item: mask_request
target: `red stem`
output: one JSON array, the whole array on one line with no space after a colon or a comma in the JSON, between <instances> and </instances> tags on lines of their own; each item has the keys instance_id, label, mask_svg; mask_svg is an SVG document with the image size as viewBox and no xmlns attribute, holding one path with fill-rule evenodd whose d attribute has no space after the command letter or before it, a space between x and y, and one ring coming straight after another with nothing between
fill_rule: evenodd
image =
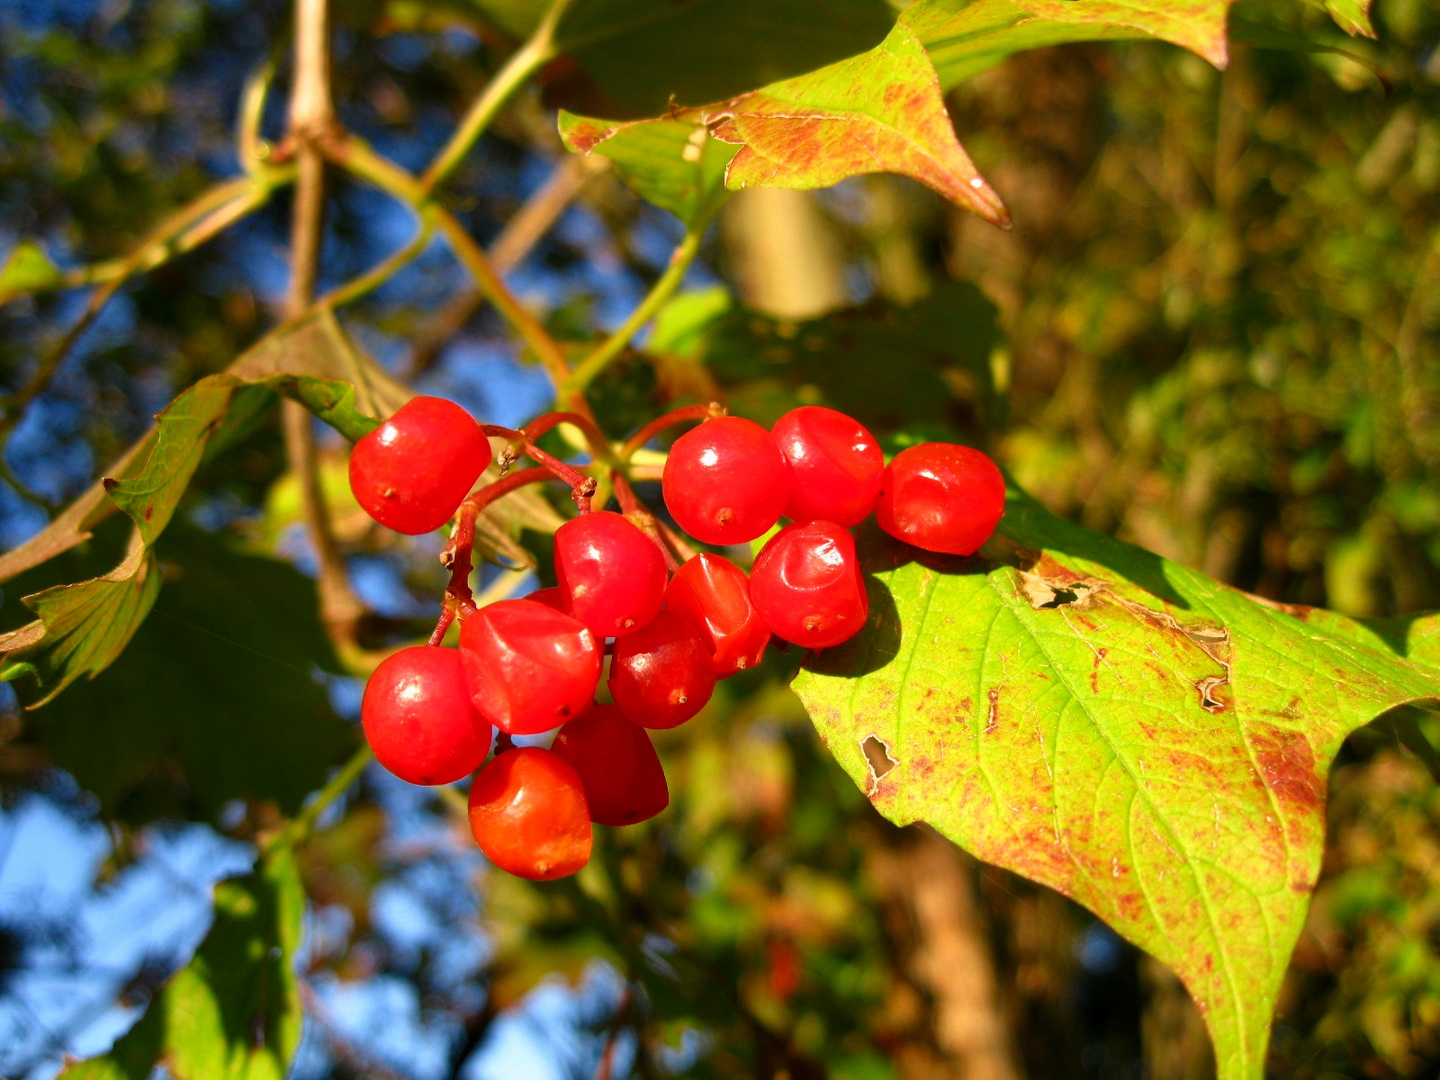
<instances>
[{"instance_id":1,"label":"red stem","mask_svg":"<svg viewBox=\"0 0 1440 1080\"><path fill-rule=\"evenodd\" d=\"M551 479L550 469L535 467L508 475L468 495L457 511L455 527L450 541L441 555L441 563L452 573L442 601L442 611L429 641L430 645L440 645L449 627L456 617L467 618L475 609L473 593L469 585L469 576L473 569L473 548L476 520L486 506L522 486Z\"/></svg>"},{"instance_id":2,"label":"red stem","mask_svg":"<svg viewBox=\"0 0 1440 1080\"><path fill-rule=\"evenodd\" d=\"M656 519L655 523L663 538L679 558L682 563L687 562L697 557L698 552L685 541L680 534L658 519Z\"/></svg>"},{"instance_id":3,"label":"red stem","mask_svg":"<svg viewBox=\"0 0 1440 1080\"><path fill-rule=\"evenodd\" d=\"M571 487L573 500L581 514L590 512L590 502L597 485L594 479L586 476L538 447L531 442L524 432L495 425L481 425L485 435L507 439L513 444L520 444L525 454L547 469L557 478Z\"/></svg>"},{"instance_id":4,"label":"red stem","mask_svg":"<svg viewBox=\"0 0 1440 1080\"><path fill-rule=\"evenodd\" d=\"M612 478L616 496L622 510L659 548L664 558L668 572L674 573L679 567L673 555L662 539L659 530L659 524L655 518L638 498L623 473L618 470L612 470Z\"/></svg>"},{"instance_id":5,"label":"red stem","mask_svg":"<svg viewBox=\"0 0 1440 1080\"><path fill-rule=\"evenodd\" d=\"M712 402L705 405L695 405L682 407L659 417L643 427L624 443L619 454L621 462L628 462L631 456L662 431L671 426L686 422L716 418L725 415L725 409L718 403Z\"/></svg>"},{"instance_id":6,"label":"red stem","mask_svg":"<svg viewBox=\"0 0 1440 1080\"><path fill-rule=\"evenodd\" d=\"M613 461L613 450L604 434L592 420L578 413L561 411L546 413L533 420L522 429L522 433L528 441L534 442L558 425L567 423L579 428L585 437L593 458L597 460Z\"/></svg>"}]
</instances>

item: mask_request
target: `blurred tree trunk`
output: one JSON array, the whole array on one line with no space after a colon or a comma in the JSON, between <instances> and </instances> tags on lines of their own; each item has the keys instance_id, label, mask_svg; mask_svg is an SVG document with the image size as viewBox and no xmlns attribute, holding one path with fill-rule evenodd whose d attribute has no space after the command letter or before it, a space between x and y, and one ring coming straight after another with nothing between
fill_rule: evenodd
<instances>
[{"instance_id":1,"label":"blurred tree trunk","mask_svg":"<svg viewBox=\"0 0 1440 1080\"><path fill-rule=\"evenodd\" d=\"M826 218L811 192L774 188L753 188L738 192L726 210L723 225L725 240L743 301L750 307L781 319L810 319L846 304L843 278L843 259L835 229Z\"/></svg>"},{"instance_id":2,"label":"blurred tree trunk","mask_svg":"<svg viewBox=\"0 0 1440 1080\"><path fill-rule=\"evenodd\" d=\"M1215 1063L1203 1019L1179 979L1163 964L1147 955L1140 962L1140 975L1147 999L1141 1022L1146 1080L1211 1080L1215 1075Z\"/></svg>"},{"instance_id":3,"label":"blurred tree trunk","mask_svg":"<svg viewBox=\"0 0 1440 1080\"><path fill-rule=\"evenodd\" d=\"M869 844L867 867L882 905L895 961L887 1018L895 1035L894 1057L902 1080L1020 1080L1004 1015L986 924L976 898L973 861L955 846L927 829L885 830Z\"/></svg>"}]
</instances>

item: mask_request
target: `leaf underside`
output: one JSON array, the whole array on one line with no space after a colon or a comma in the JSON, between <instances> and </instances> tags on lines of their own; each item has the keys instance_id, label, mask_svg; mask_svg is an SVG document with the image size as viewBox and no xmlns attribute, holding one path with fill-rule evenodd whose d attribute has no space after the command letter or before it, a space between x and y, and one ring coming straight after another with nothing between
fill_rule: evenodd
<instances>
[{"instance_id":1,"label":"leaf underside","mask_svg":"<svg viewBox=\"0 0 1440 1080\"><path fill-rule=\"evenodd\" d=\"M1222 1080L1261 1077L1273 1006L1316 880L1323 848L1326 775L1344 736L1393 706L1440 695L1440 666L1432 666L1439 616L1385 632L1327 613L1278 610L1183 567L1055 518L1025 496L1012 494L997 546L1015 545L1011 565L927 555L874 532L862 542L862 559L870 574L871 621L855 640L813 658L794 684L824 741L881 812L896 823L926 821L971 853L1071 896L1176 971L1207 1018ZM866 753L867 741L892 763L878 775Z\"/></svg>"}]
</instances>

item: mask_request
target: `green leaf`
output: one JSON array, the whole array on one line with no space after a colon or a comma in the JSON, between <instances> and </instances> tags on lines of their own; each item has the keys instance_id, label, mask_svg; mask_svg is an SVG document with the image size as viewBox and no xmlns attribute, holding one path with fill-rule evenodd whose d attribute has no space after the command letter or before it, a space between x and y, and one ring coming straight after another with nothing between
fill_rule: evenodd
<instances>
[{"instance_id":1,"label":"green leaf","mask_svg":"<svg viewBox=\"0 0 1440 1080\"><path fill-rule=\"evenodd\" d=\"M273 332L237 359L225 374L244 384L267 384L326 411L321 413L352 439L363 435L374 422L354 409L353 400L339 385L324 387L312 379L333 384L362 380L377 409L388 416L412 393L393 381L375 364L354 349L328 310ZM36 536L0 556L0 583L90 539L93 529L119 505L108 495L111 485L99 480ZM125 480L145 470L156 449L158 425L124 453L106 472L110 480ZM235 432L223 423L217 432L202 425L198 429L224 445ZM246 420L253 419L258 401L248 394L244 399ZM168 446L162 458L184 462L189 457ZM161 475L151 475L145 484L163 486Z\"/></svg>"},{"instance_id":2,"label":"green leaf","mask_svg":"<svg viewBox=\"0 0 1440 1080\"><path fill-rule=\"evenodd\" d=\"M710 137L704 126L680 120L664 119L630 122L606 121L577 116L562 110L558 118L561 138L570 150L587 155L594 152L612 161L619 177L643 199L676 215L690 230L705 226L729 196L725 186L725 170L737 152L737 147Z\"/></svg>"},{"instance_id":3,"label":"green leaf","mask_svg":"<svg viewBox=\"0 0 1440 1080\"><path fill-rule=\"evenodd\" d=\"M882 0L722 0L575 0L557 31L557 47L575 58L605 94L638 115L659 113L673 99L688 104L719 100L869 49L887 33L894 20L894 9ZM548 0L476 0L477 6L516 38L528 37L549 6Z\"/></svg>"},{"instance_id":4,"label":"green leaf","mask_svg":"<svg viewBox=\"0 0 1440 1080\"><path fill-rule=\"evenodd\" d=\"M924 819L971 853L1070 895L1176 971L1207 1018L1222 1080L1262 1077L1271 1013L1317 877L1323 848L1326 772L1347 733L1398 704L1440 696L1440 672L1408 659L1369 627L1335 628L1339 616L1296 617L1146 552L1055 518L1028 497L1012 492L1001 534L1018 549L1017 566L929 556L873 532L864 539L863 563L870 573L871 621L855 640L812 659L794 684L824 741L882 814L900 824Z\"/></svg>"},{"instance_id":5,"label":"green leaf","mask_svg":"<svg viewBox=\"0 0 1440 1080\"><path fill-rule=\"evenodd\" d=\"M27 668L48 691L34 705L44 705L81 676L93 676L108 667L127 645L155 602L162 581L150 552L138 543L138 536L124 560L110 574L73 584L56 586L22 598L39 619L0 637L0 652L8 666L15 666L14 655L26 658L20 667Z\"/></svg>"},{"instance_id":6,"label":"green leaf","mask_svg":"<svg viewBox=\"0 0 1440 1080\"><path fill-rule=\"evenodd\" d=\"M947 113L936 71L914 30L901 21L879 46L864 54L725 102L692 111L718 139L742 146L727 168L726 185L732 189L754 186L813 188L830 186L850 176L886 171L910 176L997 225L1008 225L1009 216L998 196L980 176L957 139Z\"/></svg>"},{"instance_id":7,"label":"green leaf","mask_svg":"<svg viewBox=\"0 0 1440 1080\"><path fill-rule=\"evenodd\" d=\"M315 583L284 561L261 557L182 522L171 526L154 551L151 580L167 582L122 654L105 658L109 667L91 681L79 682L41 709L25 713L25 736L99 798L105 816L137 823L171 815L213 822L227 802L236 799L272 800L283 814L293 814L333 767L354 751L358 732L332 712L322 673L342 670L318 617ZM55 696L41 653L42 687ZM106 526L96 542L107 540L117 524ZM103 632L91 626L91 640L101 640ZM36 697L21 685L22 701Z\"/></svg>"},{"instance_id":8,"label":"green leaf","mask_svg":"<svg viewBox=\"0 0 1440 1080\"><path fill-rule=\"evenodd\" d=\"M162 988L141 1020L102 1057L71 1064L60 1074L67 1080L147 1080L158 1064L177 1080L283 1080L300 1042L302 1009L294 962L302 931L305 897L292 852L282 848L266 856L251 875L216 885L214 923L193 959Z\"/></svg>"},{"instance_id":9,"label":"green leaf","mask_svg":"<svg viewBox=\"0 0 1440 1080\"><path fill-rule=\"evenodd\" d=\"M55 288L63 284L65 280L64 274L37 244L22 240L11 252L0 271L0 304L6 303L18 296Z\"/></svg>"}]
</instances>

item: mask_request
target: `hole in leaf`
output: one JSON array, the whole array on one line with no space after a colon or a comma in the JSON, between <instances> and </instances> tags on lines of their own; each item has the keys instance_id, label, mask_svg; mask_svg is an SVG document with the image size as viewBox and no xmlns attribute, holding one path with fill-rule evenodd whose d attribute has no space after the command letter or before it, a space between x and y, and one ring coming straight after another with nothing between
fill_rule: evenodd
<instances>
[{"instance_id":1,"label":"hole in leaf","mask_svg":"<svg viewBox=\"0 0 1440 1080\"><path fill-rule=\"evenodd\" d=\"M890 756L888 746L875 735L870 735L862 742L861 747L866 757L874 781L877 782L899 764Z\"/></svg>"},{"instance_id":2,"label":"hole in leaf","mask_svg":"<svg viewBox=\"0 0 1440 1080\"><path fill-rule=\"evenodd\" d=\"M1072 589L1060 588L1054 590L1051 599L1037 606L1041 609L1055 609L1068 604L1075 603L1079 598L1078 593Z\"/></svg>"}]
</instances>

